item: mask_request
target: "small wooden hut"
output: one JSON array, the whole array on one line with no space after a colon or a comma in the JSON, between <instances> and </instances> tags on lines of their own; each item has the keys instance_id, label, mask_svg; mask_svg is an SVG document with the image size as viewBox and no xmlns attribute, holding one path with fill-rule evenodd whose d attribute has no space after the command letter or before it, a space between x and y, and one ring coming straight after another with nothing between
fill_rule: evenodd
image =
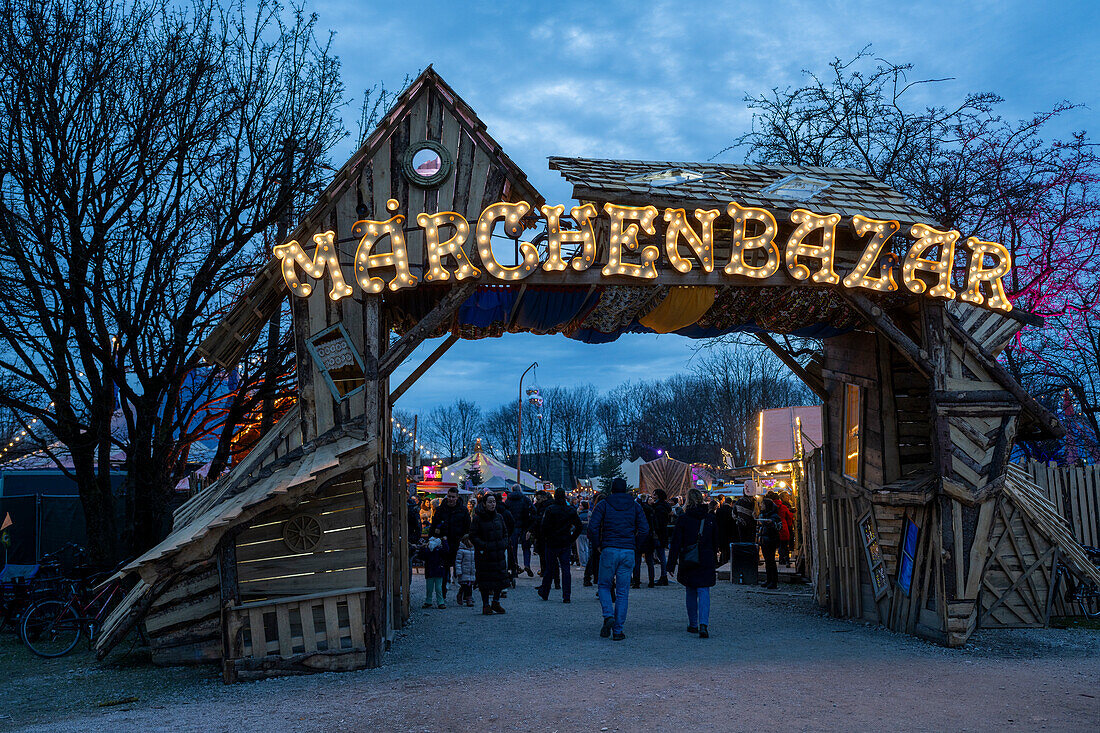
<instances>
[{"instance_id":1,"label":"small wooden hut","mask_svg":"<svg viewBox=\"0 0 1100 733\"><path fill-rule=\"evenodd\" d=\"M208 361L228 369L236 365L286 298L290 298L297 360L298 402L238 465L178 509L170 536L123 570L139 582L105 623L96 647L102 656L136 623L145 623L156 663L219 662L228 682L248 676L379 666L386 643L408 616L405 466L389 445L392 404L456 341L518 333L559 334L597 345L637 331L704 338L740 331L756 333L826 404L825 445L810 465L814 580L819 602L839 617L866 618L951 645L963 644L978 623L1008 625L1008 615L1027 606L1031 622L1045 620L1040 582L1060 556L1078 573L1092 573L1048 502L1007 465L1014 438L1025 432L1057 436L1061 426L996 361L995 355L1028 319L997 298L998 269L983 264L999 245L974 242L964 303L951 285L955 233L928 226L929 215L868 175L847 169L552 158L549 165L572 183L579 207L543 206L543 199L466 103L430 68L414 81L333 181L200 350ZM437 349L391 390L390 374L427 338L446 336ZM770 333L817 338L822 348L809 362L797 361ZM518 254L514 262L501 262L492 242L501 228ZM534 243L518 241L526 229L544 226ZM658 205L668 225L657 231Z\"/></svg>"}]
</instances>

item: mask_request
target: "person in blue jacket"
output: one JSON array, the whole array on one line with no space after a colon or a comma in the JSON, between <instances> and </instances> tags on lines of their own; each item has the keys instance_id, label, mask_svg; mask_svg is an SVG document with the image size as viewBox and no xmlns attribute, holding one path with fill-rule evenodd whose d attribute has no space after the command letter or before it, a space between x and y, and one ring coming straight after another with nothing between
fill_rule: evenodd
<instances>
[{"instance_id":1,"label":"person in blue jacket","mask_svg":"<svg viewBox=\"0 0 1100 733\"><path fill-rule=\"evenodd\" d=\"M588 535L593 546L600 549L598 581L598 593L604 618L600 633L603 638L611 637L616 641L625 639L623 628L627 614L629 588L634 567L635 547L650 534L649 524L641 507L628 493L625 480L616 477L612 483L610 496L596 505L589 520ZM612 586L613 582L615 586L615 597L612 601Z\"/></svg>"}]
</instances>

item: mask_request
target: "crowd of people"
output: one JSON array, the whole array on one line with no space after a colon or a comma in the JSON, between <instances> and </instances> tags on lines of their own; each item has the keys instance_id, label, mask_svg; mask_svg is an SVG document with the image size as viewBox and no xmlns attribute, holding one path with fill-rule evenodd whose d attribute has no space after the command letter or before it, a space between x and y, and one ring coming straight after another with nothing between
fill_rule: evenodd
<instances>
[{"instance_id":1,"label":"crowd of people","mask_svg":"<svg viewBox=\"0 0 1100 733\"><path fill-rule=\"evenodd\" d=\"M624 639L630 589L641 588L641 567L645 563L649 588L668 585L671 574L684 589L689 633L709 638L710 588L716 584L717 568L729 563L733 582L757 584L759 557L763 557L765 568L764 588L777 588L779 563L790 564L795 512L790 492L769 492L761 499L753 496L708 498L698 489L690 489L685 497L669 498L663 490L632 496L622 478L613 480L609 491L573 506L563 489L536 492L534 499L517 490L504 497L485 489L464 503L455 487L434 505L410 497L407 517L413 556L423 560L426 585L424 608L445 608L449 586L458 585L454 598L457 605L474 606L474 589L481 594L483 615L506 614L502 601L522 573L533 578L532 555L538 556L541 580L535 592L545 602L557 588L564 603L572 602L572 566L582 567L582 586L596 585L603 618L599 635L616 640Z\"/></svg>"}]
</instances>

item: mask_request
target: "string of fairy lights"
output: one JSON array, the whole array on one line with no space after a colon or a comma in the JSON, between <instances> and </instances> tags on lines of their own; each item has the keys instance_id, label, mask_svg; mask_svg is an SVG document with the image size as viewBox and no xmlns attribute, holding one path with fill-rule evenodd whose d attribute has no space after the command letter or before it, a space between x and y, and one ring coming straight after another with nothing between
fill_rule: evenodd
<instances>
[{"instance_id":1,"label":"string of fairy lights","mask_svg":"<svg viewBox=\"0 0 1100 733\"><path fill-rule=\"evenodd\" d=\"M426 455L431 457L434 463L442 465L442 457L415 438L413 432L396 420L396 418L391 417L391 423L400 430L412 440L416 448Z\"/></svg>"},{"instance_id":2,"label":"string of fairy lights","mask_svg":"<svg viewBox=\"0 0 1100 733\"><path fill-rule=\"evenodd\" d=\"M39 418L33 418L26 429L22 429L18 435L12 438L7 445L0 449L0 461L10 452L16 449L25 437L29 436L29 428L31 428L39 422ZM23 458L22 455L17 458L12 458L4 464ZM47 406L51 409L54 405L53 401Z\"/></svg>"}]
</instances>

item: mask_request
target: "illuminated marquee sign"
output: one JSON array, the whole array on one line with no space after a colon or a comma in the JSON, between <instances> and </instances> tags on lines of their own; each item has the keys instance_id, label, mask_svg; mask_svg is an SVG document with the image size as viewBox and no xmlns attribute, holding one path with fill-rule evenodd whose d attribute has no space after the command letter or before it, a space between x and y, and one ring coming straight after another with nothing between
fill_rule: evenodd
<instances>
[{"instance_id":1,"label":"illuminated marquee sign","mask_svg":"<svg viewBox=\"0 0 1100 733\"><path fill-rule=\"evenodd\" d=\"M674 272L685 274L697 266L709 274L718 266L732 283L741 278L762 279L776 275L782 266L794 280L889 293L900 289L889 262L873 267L901 224L854 215L851 222L855 235L866 242L852 272L837 273L834 262L836 231L842 216L797 209L789 215L795 227L784 244L777 241L778 225L770 210L729 202L724 213L731 221L729 262L715 263L714 229L721 210L666 208L662 217L666 224L663 252ZM1011 269L1011 255L1003 245L970 237L963 243L969 254L964 290L955 290L950 279L960 232L938 230L926 224L914 224L909 233L914 241L901 261L900 282L910 292L934 298L956 299L1006 312L1012 309L1001 282ZM522 280L541 268L545 272L585 271L597 263L594 222L600 214L591 202L569 210L577 229L563 230L560 219L566 207L545 205L540 210L546 221L546 254L543 258L531 242L519 242L522 260L512 267L501 264L493 252L490 236L499 221L512 238L521 235L531 205L524 201L514 203L498 202L485 208L472 229L481 265L489 276L505 282ZM355 280L365 294L414 287L419 279L410 273L403 215L396 214L384 221L361 220L351 230L360 239L352 264ZM655 206L625 206L608 203L603 206L609 228L607 260L599 271L605 277L657 278L662 249L653 245L639 246L638 232L655 235L658 210ZM427 260L423 280L430 283L481 277L482 273L464 249L472 230L469 222L458 212L447 211L415 217L425 236ZM329 297L336 301L354 292L345 280L333 231L313 235L315 249L311 258L296 240L274 247L287 287L298 296L309 297L313 286L297 277L299 269L317 281L328 271L332 282ZM757 250L767 253L763 264L749 264L746 255ZM579 245L578 253L564 261L561 250L564 244ZM382 238L389 239L390 252L371 253ZM384 267L392 277L388 284L378 275ZM399 203L391 198L386 209L395 213ZM750 221L756 233L748 235Z\"/></svg>"}]
</instances>

